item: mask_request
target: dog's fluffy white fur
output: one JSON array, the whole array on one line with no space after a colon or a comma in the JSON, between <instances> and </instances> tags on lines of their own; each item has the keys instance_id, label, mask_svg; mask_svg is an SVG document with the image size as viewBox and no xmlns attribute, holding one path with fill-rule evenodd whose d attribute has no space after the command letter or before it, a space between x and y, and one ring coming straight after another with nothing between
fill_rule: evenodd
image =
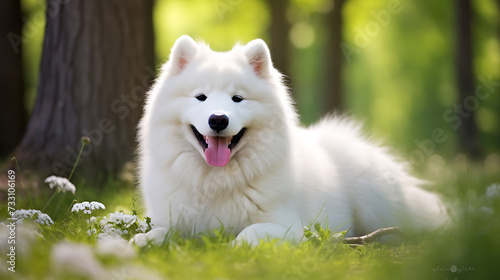
<instances>
[{"instance_id":1,"label":"dog's fluffy white fur","mask_svg":"<svg viewBox=\"0 0 500 280\"><path fill-rule=\"evenodd\" d=\"M245 45L236 45L230 52L217 52L185 35L177 40L172 49L170 59L164 66L147 98L144 115L139 126L140 158L140 184L147 211L155 225L168 228L173 227L185 233L196 233L218 228L221 224L239 234L238 239L254 243L266 236L296 238L301 235L301 228L315 219L339 230L351 228L350 235L363 234L383 227L396 226L412 230L432 229L444 224L448 217L441 201L436 195L418 187L424 183L409 175L403 165L383 147L365 138L356 123L342 117L328 117L310 128L301 127L287 89L283 84L281 74L273 67L267 45L260 38ZM230 151L230 158L224 166L211 166L207 158L204 145L192 128L208 142L208 139L232 139L244 128L243 136ZM215 114L227 116L228 124L222 131L215 131L207 121ZM234 101L235 94L243 99Z\"/></svg>"}]
</instances>

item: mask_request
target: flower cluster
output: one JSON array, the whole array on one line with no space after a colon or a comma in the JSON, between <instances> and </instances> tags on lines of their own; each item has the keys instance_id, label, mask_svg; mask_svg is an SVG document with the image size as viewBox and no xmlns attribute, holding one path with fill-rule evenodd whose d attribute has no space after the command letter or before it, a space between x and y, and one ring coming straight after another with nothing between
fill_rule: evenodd
<instances>
[{"instance_id":1,"label":"flower cluster","mask_svg":"<svg viewBox=\"0 0 500 280\"><path fill-rule=\"evenodd\" d=\"M101 228L100 230L101 232L98 236L98 238L111 237L120 237L124 235L140 233L144 233L151 229L151 227L146 221L140 220L138 216L126 214L122 212L115 212L108 215L108 217L104 217L100 220L99 224Z\"/></svg>"},{"instance_id":2,"label":"flower cluster","mask_svg":"<svg viewBox=\"0 0 500 280\"><path fill-rule=\"evenodd\" d=\"M66 192L68 191L73 193L71 194L75 194L76 188L68 179L61 177L54 176L50 176L45 179L45 183L48 183L51 189L55 188L57 192Z\"/></svg>"},{"instance_id":3,"label":"flower cluster","mask_svg":"<svg viewBox=\"0 0 500 280\"><path fill-rule=\"evenodd\" d=\"M147 231L148 227L147 223L139 219L138 216L134 215L125 214L122 212L117 212L109 214L109 216L108 223L112 223L114 224L123 226L125 228L129 228L132 224L137 224L138 228L138 231L143 232L143 233Z\"/></svg>"},{"instance_id":4,"label":"flower cluster","mask_svg":"<svg viewBox=\"0 0 500 280\"><path fill-rule=\"evenodd\" d=\"M41 225L51 225L55 223L52 220L49 215L43 213L39 210L29 209L30 210L21 209L17 210L12 213L12 217L13 219L17 219L16 222L17 224L22 223L24 219L29 219L34 221Z\"/></svg>"},{"instance_id":5,"label":"flower cluster","mask_svg":"<svg viewBox=\"0 0 500 280\"><path fill-rule=\"evenodd\" d=\"M85 201L81 203L75 203L73 206L71 211L73 212L77 212L77 213L81 211L85 214L91 214L94 210L105 209L105 207L102 203L94 201L91 202Z\"/></svg>"}]
</instances>

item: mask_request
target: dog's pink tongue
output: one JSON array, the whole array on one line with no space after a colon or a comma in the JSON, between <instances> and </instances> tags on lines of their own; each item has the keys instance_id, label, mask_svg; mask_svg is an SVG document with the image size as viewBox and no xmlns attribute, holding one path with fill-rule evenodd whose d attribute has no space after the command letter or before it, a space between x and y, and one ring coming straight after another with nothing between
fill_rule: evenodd
<instances>
[{"instance_id":1,"label":"dog's pink tongue","mask_svg":"<svg viewBox=\"0 0 500 280\"><path fill-rule=\"evenodd\" d=\"M207 137L208 146L205 150L206 161L212 166L217 166L222 167L226 165L229 161L230 156L231 152L228 146L228 141L227 137L211 137Z\"/></svg>"}]
</instances>

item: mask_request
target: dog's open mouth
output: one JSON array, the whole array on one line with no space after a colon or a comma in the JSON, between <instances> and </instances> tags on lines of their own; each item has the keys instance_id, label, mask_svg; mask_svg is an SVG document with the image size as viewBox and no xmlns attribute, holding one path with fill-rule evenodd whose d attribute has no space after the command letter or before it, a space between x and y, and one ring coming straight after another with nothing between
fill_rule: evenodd
<instances>
[{"instance_id":1,"label":"dog's open mouth","mask_svg":"<svg viewBox=\"0 0 500 280\"><path fill-rule=\"evenodd\" d=\"M222 167L226 165L229 161L232 149L236 146L242 137L246 129L242 128L236 135L227 137L219 136L205 136L200 133L195 127L196 126L191 125L191 128L196 138L200 144L204 151L207 163L213 166L217 166Z\"/></svg>"}]
</instances>

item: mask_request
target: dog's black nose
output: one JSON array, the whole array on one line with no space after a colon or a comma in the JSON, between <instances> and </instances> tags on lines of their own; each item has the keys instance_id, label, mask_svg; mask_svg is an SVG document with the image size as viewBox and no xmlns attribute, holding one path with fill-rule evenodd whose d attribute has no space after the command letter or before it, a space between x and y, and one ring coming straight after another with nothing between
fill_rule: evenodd
<instances>
[{"instance_id":1,"label":"dog's black nose","mask_svg":"<svg viewBox=\"0 0 500 280\"><path fill-rule=\"evenodd\" d=\"M209 118L208 122L210 127L211 128L216 131L219 132L223 130L227 127L229 122L229 118L226 115L222 114L212 114Z\"/></svg>"}]
</instances>

